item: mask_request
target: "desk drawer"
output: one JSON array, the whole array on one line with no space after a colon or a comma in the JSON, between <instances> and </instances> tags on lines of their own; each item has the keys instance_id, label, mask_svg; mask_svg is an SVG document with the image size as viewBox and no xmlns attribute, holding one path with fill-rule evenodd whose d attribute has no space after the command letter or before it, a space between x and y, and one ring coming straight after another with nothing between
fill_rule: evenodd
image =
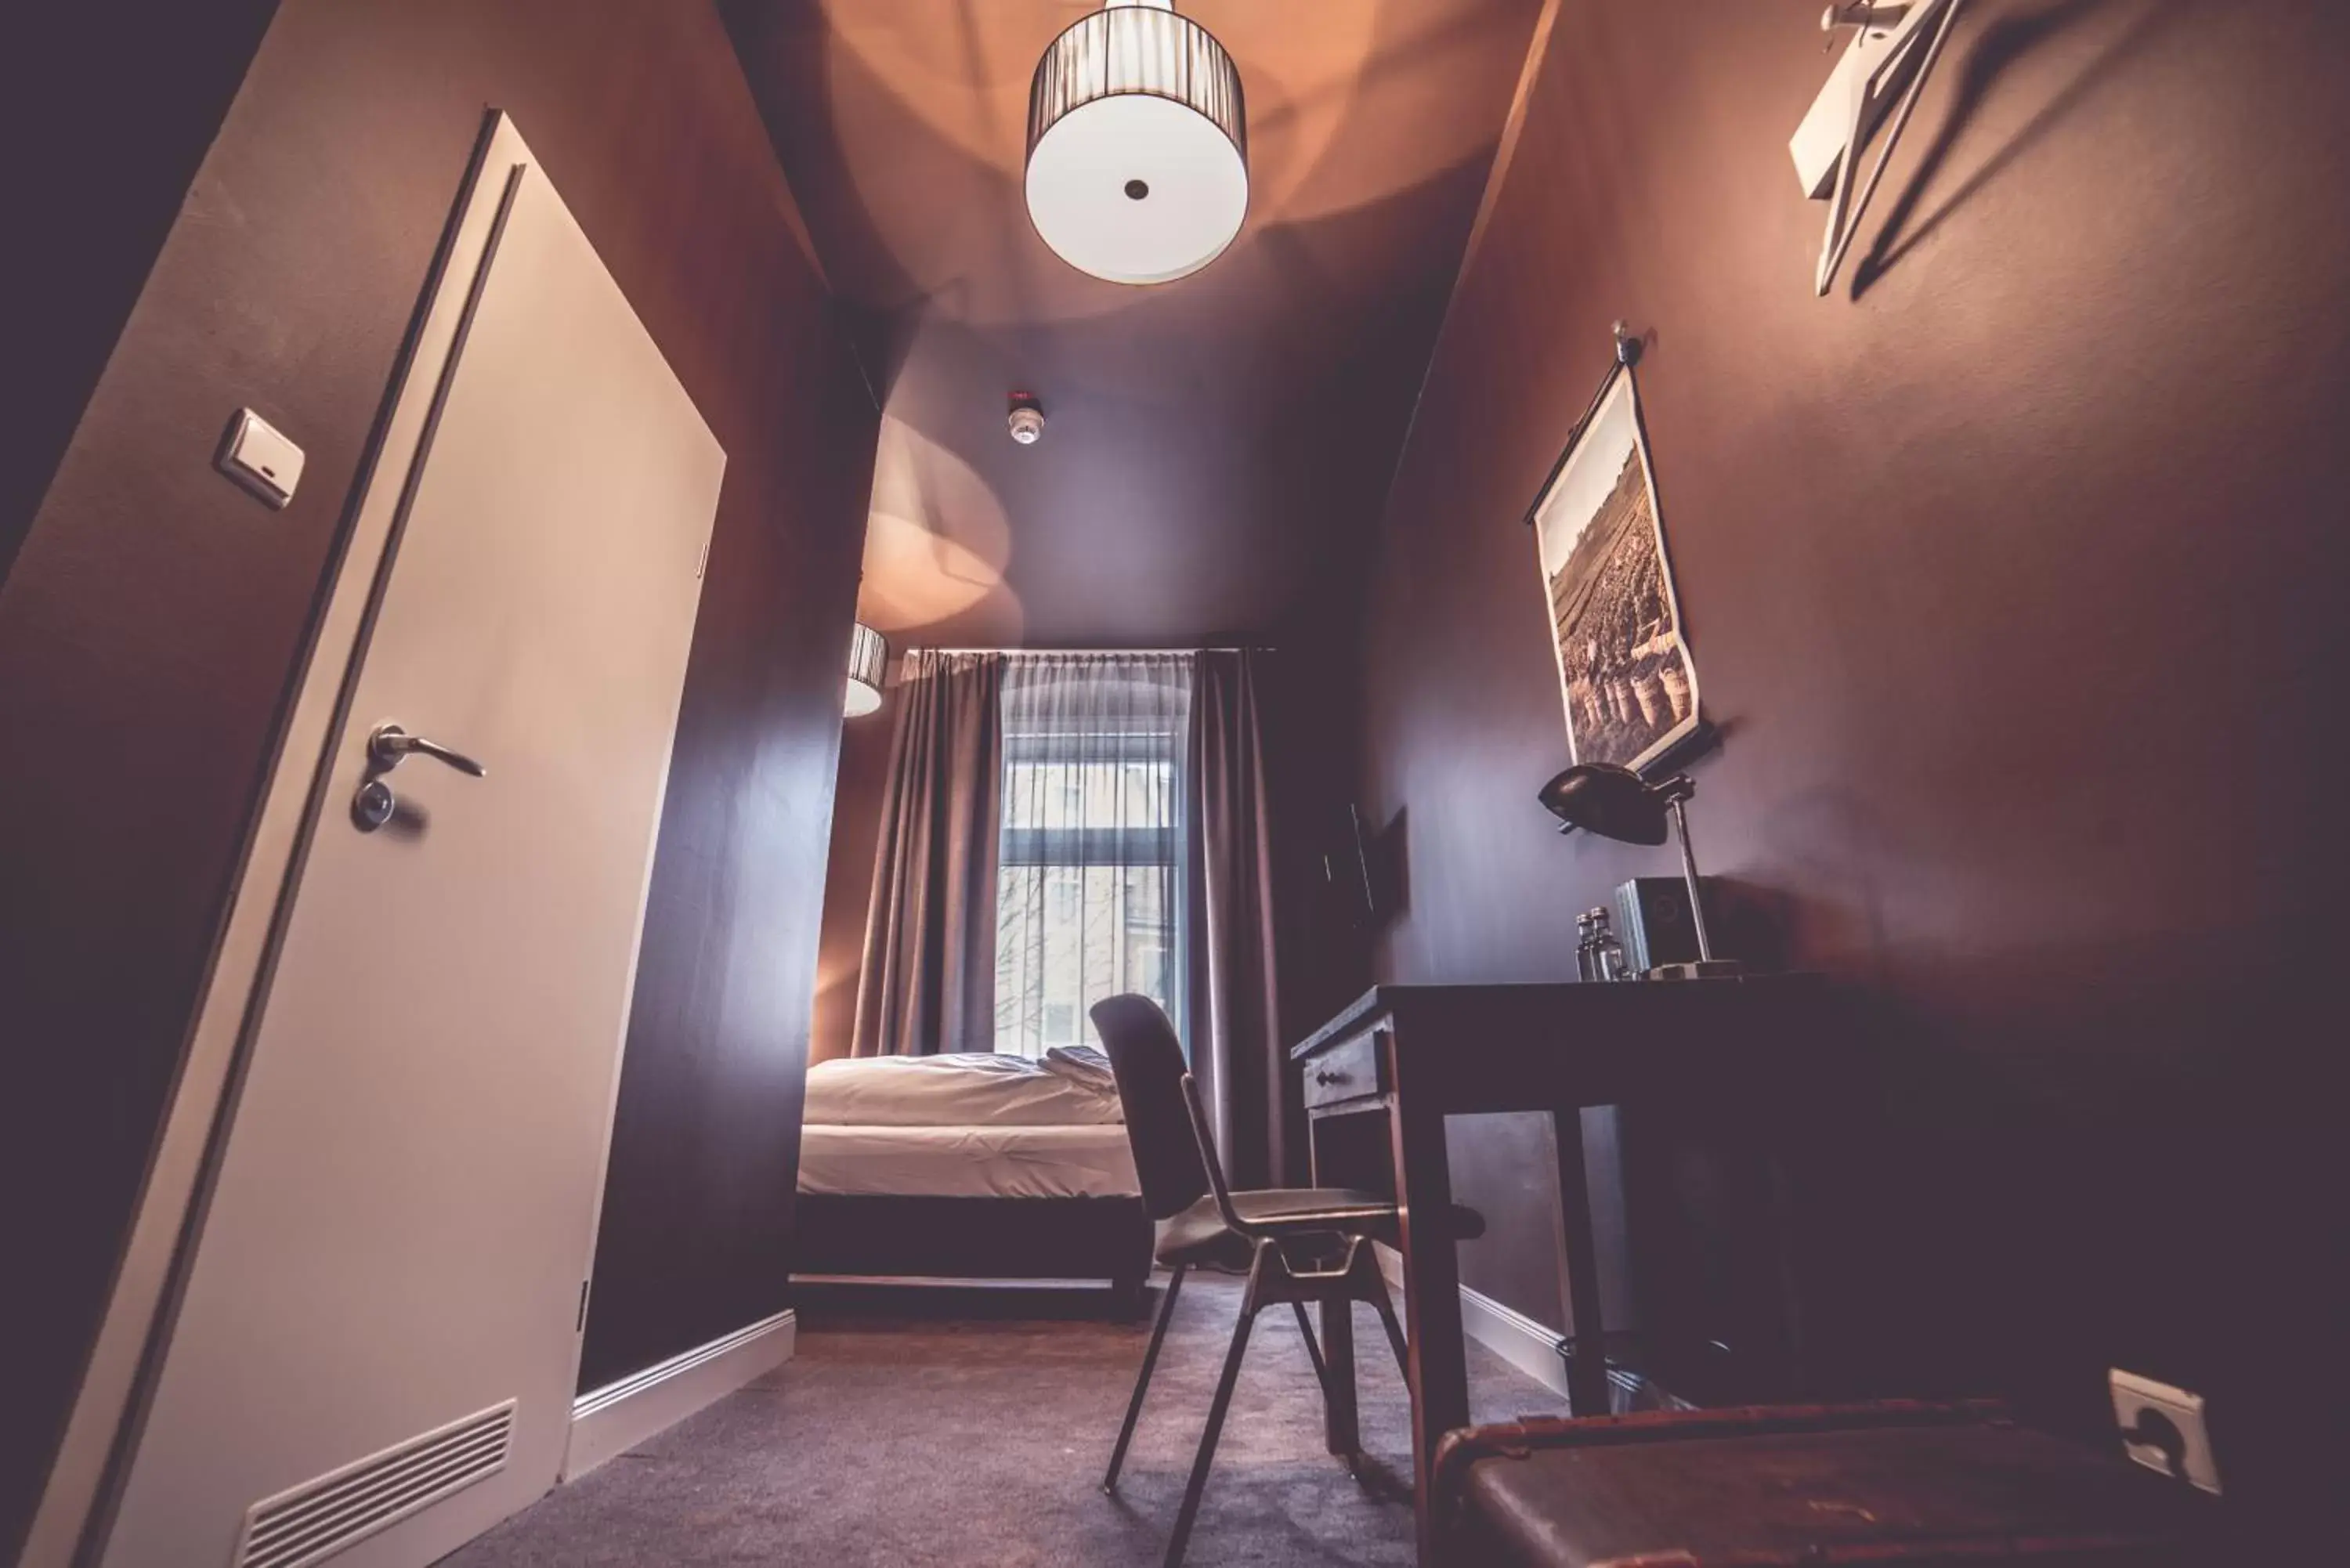
<instances>
[{"instance_id":1,"label":"desk drawer","mask_svg":"<svg viewBox=\"0 0 2350 1568\"><path fill-rule=\"evenodd\" d=\"M1382 1035L1373 1031L1344 1041L1309 1058L1304 1063L1304 1103L1308 1109L1377 1095L1384 1090Z\"/></svg>"}]
</instances>

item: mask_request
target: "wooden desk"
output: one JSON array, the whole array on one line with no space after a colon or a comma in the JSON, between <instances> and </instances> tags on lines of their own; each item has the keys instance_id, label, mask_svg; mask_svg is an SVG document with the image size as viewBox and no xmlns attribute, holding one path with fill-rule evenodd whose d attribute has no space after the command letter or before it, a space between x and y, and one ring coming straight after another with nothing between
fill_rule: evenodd
<instances>
[{"instance_id":1,"label":"wooden desk","mask_svg":"<svg viewBox=\"0 0 2350 1568\"><path fill-rule=\"evenodd\" d=\"M1769 1105L1825 1021L1825 986L1817 975L1668 981L1375 987L1291 1052L1301 1065L1316 1183L1367 1185L1326 1161L1326 1130L1342 1117L1384 1115L1404 1260L1413 1443L1412 1480L1421 1562L1431 1562L1430 1466L1439 1438L1470 1420L1455 1243L1445 1224L1452 1198L1443 1119L1451 1115L1543 1111L1554 1116L1571 1313L1579 1350L1571 1362L1570 1406L1578 1414L1606 1411L1607 1379L1595 1244L1580 1120L1582 1107L1694 1096ZM1323 1333L1332 1357L1348 1356L1353 1338L1348 1307L1323 1307ZM1331 1401L1329 1441L1334 1452L1358 1448L1351 1397Z\"/></svg>"}]
</instances>

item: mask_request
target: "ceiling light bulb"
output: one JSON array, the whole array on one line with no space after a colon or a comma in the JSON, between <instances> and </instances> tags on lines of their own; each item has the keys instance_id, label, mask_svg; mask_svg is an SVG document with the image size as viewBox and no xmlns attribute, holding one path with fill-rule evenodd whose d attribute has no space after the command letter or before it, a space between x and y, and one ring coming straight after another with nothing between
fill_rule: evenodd
<instances>
[{"instance_id":1,"label":"ceiling light bulb","mask_svg":"<svg viewBox=\"0 0 2350 1568\"><path fill-rule=\"evenodd\" d=\"M1025 195L1033 223L1048 246L1075 268L1111 281L1138 285L1170 282L1205 266L1232 242L1245 217L1248 197L1245 119L1240 77L1227 51L1202 27L1174 12L1170 0L1111 0L1054 39L1032 79Z\"/></svg>"}]
</instances>

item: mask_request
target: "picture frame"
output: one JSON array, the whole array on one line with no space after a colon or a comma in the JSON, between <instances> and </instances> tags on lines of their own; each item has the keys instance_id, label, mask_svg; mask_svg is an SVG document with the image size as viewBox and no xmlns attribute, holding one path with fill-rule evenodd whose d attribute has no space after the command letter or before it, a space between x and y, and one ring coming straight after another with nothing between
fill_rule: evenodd
<instances>
[{"instance_id":1,"label":"picture frame","mask_svg":"<svg viewBox=\"0 0 2350 1568\"><path fill-rule=\"evenodd\" d=\"M1648 439L1631 366L1619 361L1565 446L1524 518L1534 533L1544 607L1574 764L1607 762L1644 774L1674 753L1701 728L1700 693L1665 537Z\"/></svg>"}]
</instances>

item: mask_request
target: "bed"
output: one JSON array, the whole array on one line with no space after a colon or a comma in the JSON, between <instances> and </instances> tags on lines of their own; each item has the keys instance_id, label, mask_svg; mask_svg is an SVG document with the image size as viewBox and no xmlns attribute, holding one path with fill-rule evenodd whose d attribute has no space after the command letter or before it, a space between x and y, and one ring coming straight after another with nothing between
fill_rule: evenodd
<instances>
[{"instance_id":1,"label":"bed","mask_svg":"<svg viewBox=\"0 0 2350 1568\"><path fill-rule=\"evenodd\" d=\"M1108 1286L1126 1305L1139 1300L1150 1264L1151 1228L1144 1214L1114 1084L1098 1052L1056 1051L1039 1060L979 1053L818 1063L809 1070L799 1175L797 1278L805 1282L910 1284L1012 1282Z\"/></svg>"}]
</instances>

